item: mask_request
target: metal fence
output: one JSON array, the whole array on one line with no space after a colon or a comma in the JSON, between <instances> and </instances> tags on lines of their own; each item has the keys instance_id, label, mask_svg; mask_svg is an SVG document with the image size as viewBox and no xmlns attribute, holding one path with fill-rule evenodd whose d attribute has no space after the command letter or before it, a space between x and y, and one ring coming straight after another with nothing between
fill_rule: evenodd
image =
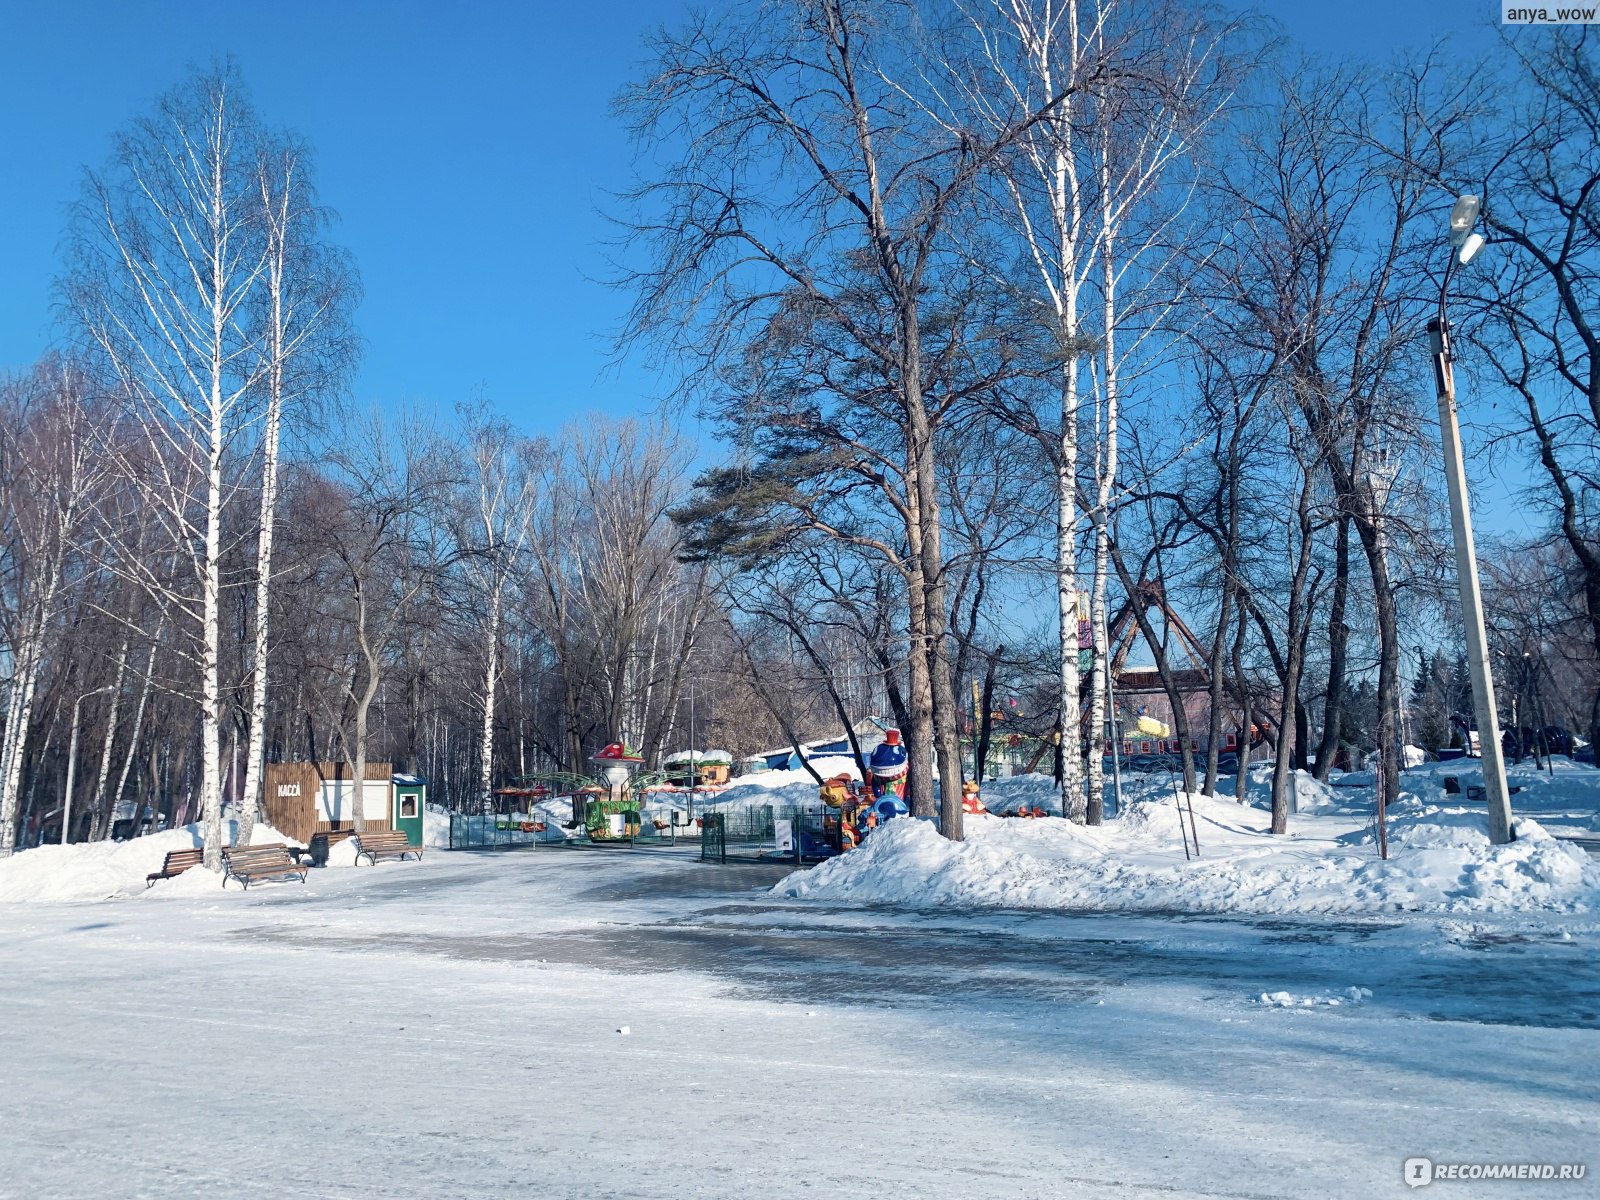
<instances>
[{"instance_id":1,"label":"metal fence","mask_svg":"<svg viewBox=\"0 0 1600 1200\"><path fill-rule=\"evenodd\" d=\"M449 848L455 850L557 849L605 846L652 848L676 845L680 838L687 838L694 828L667 821L659 824L649 818L638 822L636 833L626 836L593 839L582 826L570 829L551 822L542 815L529 819L519 815L512 816L451 812Z\"/></svg>"},{"instance_id":2,"label":"metal fence","mask_svg":"<svg viewBox=\"0 0 1600 1200\"><path fill-rule=\"evenodd\" d=\"M753 805L721 811L707 811L701 817L701 860L711 862L788 861L796 863L819 861L839 853L838 812L822 806L787 806Z\"/></svg>"},{"instance_id":3,"label":"metal fence","mask_svg":"<svg viewBox=\"0 0 1600 1200\"><path fill-rule=\"evenodd\" d=\"M544 839L560 835L552 835L544 821L525 821L503 816L451 812L450 817L449 849L453 850L520 849L532 849Z\"/></svg>"}]
</instances>

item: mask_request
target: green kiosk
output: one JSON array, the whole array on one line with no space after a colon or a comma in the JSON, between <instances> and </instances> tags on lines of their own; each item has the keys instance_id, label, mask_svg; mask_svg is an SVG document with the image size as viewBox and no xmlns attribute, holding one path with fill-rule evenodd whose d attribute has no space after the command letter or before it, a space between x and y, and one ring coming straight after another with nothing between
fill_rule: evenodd
<instances>
[{"instance_id":1,"label":"green kiosk","mask_svg":"<svg viewBox=\"0 0 1600 1200\"><path fill-rule=\"evenodd\" d=\"M410 845L419 847L423 845L423 829L426 798L426 781L417 775L395 774L392 778L394 790L394 812L393 823L395 830L405 834Z\"/></svg>"}]
</instances>

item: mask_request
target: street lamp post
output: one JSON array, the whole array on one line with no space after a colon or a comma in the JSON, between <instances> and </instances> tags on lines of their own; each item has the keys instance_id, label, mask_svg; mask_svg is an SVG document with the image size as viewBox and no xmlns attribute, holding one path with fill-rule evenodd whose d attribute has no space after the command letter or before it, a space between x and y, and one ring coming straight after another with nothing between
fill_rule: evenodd
<instances>
[{"instance_id":1,"label":"street lamp post","mask_svg":"<svg viewBox=\"0 0 1600 1200\"><path fill-rule=\"evenodd\" d=\"M86 698L112 690L113 685L106 685L81 694L75 700L72 713L67 769L60 844L67 845L69 841L75 784L77 752L79 736L81 704Z\"/></svg>"},{"instance_id":2,"label":"street lamp post","mask_svg":"<svg viewBox=\"0 0 1600 1200\"><path fill-rule=\"evenodd\" d=\"M1454 266L1467 264L1484 246L1485 238L1475 230L1481 204L1476 196L1464 195L1457 200L1450 217L1451 254L1441 285L1436 316L1428 322L1457 566L1458 583L1480 747L1490 839L1494 844L1508 844L1514 837L1485 627L1456 406L1451 336L1446 311L1447 292Z\"/></svg>"}]
</instances>

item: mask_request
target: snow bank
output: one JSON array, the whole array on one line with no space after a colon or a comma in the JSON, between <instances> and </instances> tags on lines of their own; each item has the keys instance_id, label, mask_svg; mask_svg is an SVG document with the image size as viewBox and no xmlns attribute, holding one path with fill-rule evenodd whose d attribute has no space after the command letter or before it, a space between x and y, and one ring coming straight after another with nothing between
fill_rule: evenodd
<instances>
[{"instance_id":1,"label":"snow bank","mask_svg":"<svg viewBox=\"0 0 1600 1200\"><path fill-rule=\"evenodd\" d=\"M1190 797L1198 826L1201 858L1186 862L1173 796L1131 801L1122 817L1095 828L1056 818L1025 820L980 816L967 818L965 842L947 842L931 824L907 818L890 822L853 852L786 879L773 890L788 897L915 906L1287 913L1418 911L1460 913L1534 909L1565 912L1600 911L1600 866L1580 850L1556 840L1536 820L1517 820L1518 841L1499 848L1488 843L1483 812L1404 800L1392 810L1389 860L1380 860L1365 818L1306 816L1294 818L1289 836L1272 836L1267 812L1223 798Z\"/></svg>"},{"instance_id":2,"label":"snow bank","mask_svg":"<svg viewBox=\"0 0 1600 1200\"><path fill-rule=\"evenodd\" d=\"M719 795L704 800L697 810L728 811L764 805L814 807L820 803L818 785L804 771L792 772L771 772L774 776L799 776L799 779L776 779L771 782L736 782Z\"/></svg>"},{"instance_id":3,"label":"snow bank","mask_svg":"<svg viewBox=\"0 0 1600 1200\"><path fill-rule=\"evenodd\" d=\"M436 808L430 805L424 812L423 827L423 842L426 849L448 849L450 845L450 816L448 812Z\"/></svg>"},{"instance_id":4,"label":"snow bank","mask_svg":"<svg viewBox=\"0 0 1600 1200\"><path fill-rule=\"evenodd\" d=\"M146 876L161 869L167 852L203 845L202 826L193 824L127 841L47 845L17 852L0 862L0 902L80 902L146 895ZM175 878L159 881L147 892L152 895L186 894L204 887L214 890L218 888L218 876L199 867ZM292 840L264 823L257 823L252 840L258 845ZM225 839L231 842L235 834L234 821L224 822Z\"/></svg>"},{"instance_id":5,"label":"snow bank","mask_svg":"<svg viewBox=\"0 0 1600 1200\"><path fill-rule=\"evenodd\" d=\"M736 807L748 804L814 804L818 802L818 786L814 777L803 768L770 770L735 777L716 798L717 807ZM842 774L854 779L861 778L854 759L847 755L813 759L812 764L824 780Z\"/></svg>"},{"instance_id":6,"label":"snow bank","mask_svg":"<svg viewBox=\"0 0 1600 1200\"><path fill-rule=\"evenodd\" d=\"M1054 815L1061 815L1059 788L1052 777L1038 773L983 781L980 792L982 802L990 813L1011 813L1023 808L1042 809Z\"/></svg>"}]
</instances>

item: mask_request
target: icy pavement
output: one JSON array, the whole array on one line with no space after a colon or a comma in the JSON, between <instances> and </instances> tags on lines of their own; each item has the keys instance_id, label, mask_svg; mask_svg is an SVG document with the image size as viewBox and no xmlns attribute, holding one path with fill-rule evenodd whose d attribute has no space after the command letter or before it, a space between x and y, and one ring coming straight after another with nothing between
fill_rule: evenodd
<instances>
[{"instance_id":1,"label":"icy pavement","mask_svg":"<svg viewBox=\"0 0 1600 1200\"><path fill-rule=\"evenodd\" d=\"M775 869L703 866L680 856L553 850L497 855L431 854L424 863L313 873L310 883L86 904L1 905L0 1196L308 1195L318 1196L1331 1197L1402 1195L1405 1158L1600 1163L1600 1095L1591 1069L1600 1048L1600 922L1576 918L1223 918L1170 914L920 913L774 900ZM1580 1184L1440 1182L1438 1195L1596 1195L1595 1175Z\"/></svg>"}]
</instances>

